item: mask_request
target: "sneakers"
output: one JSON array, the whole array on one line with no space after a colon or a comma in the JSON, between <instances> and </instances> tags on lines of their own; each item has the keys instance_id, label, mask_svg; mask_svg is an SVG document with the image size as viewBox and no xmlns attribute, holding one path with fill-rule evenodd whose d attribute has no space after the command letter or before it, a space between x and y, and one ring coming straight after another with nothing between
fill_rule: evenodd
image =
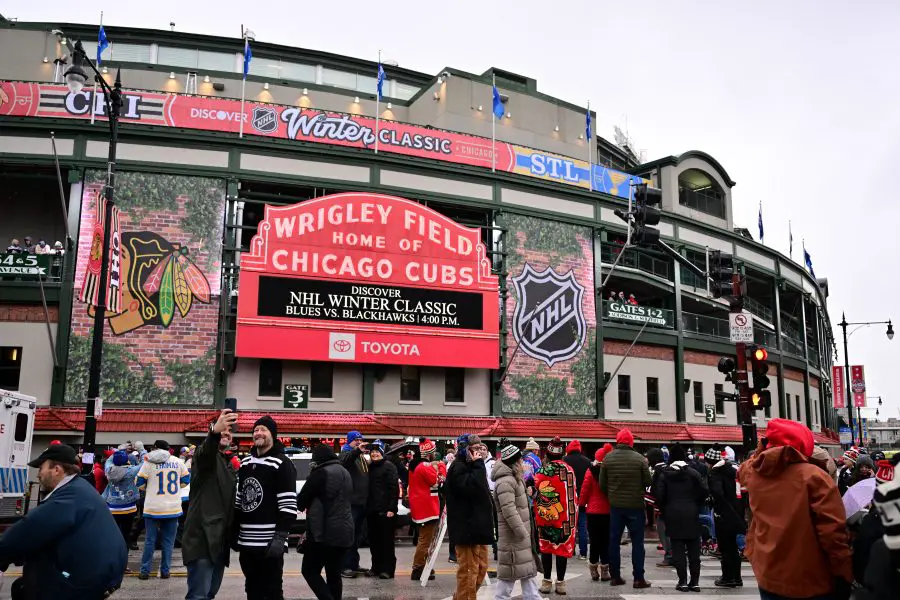
<instances>
[{"instance_id":1,"label":"sneakers","mask_svg":"<svg viewBox=\"0 0 900 600\"><path fill-rule=\"evenodd\" d=\"M548 594L552 591L553 583L551 580L543 579L541 585L539 589L539 593L544 594Z\"/></svg>"},{"instance_id":2,"label":"sneakers","mask_svg":"<svg viewBox=\"0 0 900 600\"><path fill-rule=\"evenodd\" d=\"M592 581L597 581L600 579L599 566L597 563L589 563L589 570Z\"/></svg>"},{"instance_id":3,"label":"sneakers","mask_svg":"<svg viewBox=\"0 0 900 600\"><path fill-rule=\"evenodd\" d=\"M578 557L577 555L578 560L587 560L587 557L588 556L579 554Z\"/></svg>"},{"instance_id":4,"label":"sneakers","mask_svg":"<svg viewBox=\"0 0 900 600\"><path fill-rule=\"evenodd\" d=\"M611 586L622 586L626 584L626 581L620 577L612 577L610 583Z\"/></svg>"},{"instance_id":5,"label":"sneakers","mask_svg":"<svg viewBox=\"0 0 900 600\"><path fill-rule=\"evenodd\" d=\"M633 589L646 589L651 587L651 583L643 579L636 579L633 584Z\"/></svg>"},{"instance_id":6,"label":"sneakers","mask_svg":"<svg viewBox=\"0 0 900 600\"><path fill-rule=\"evenodd\" d=\"M170 573L161 573L160 575L160 579L169 579L170 577Z\"/></svg>"},{"instance_id":7,"label":"sneakers","mask_svg":"<svg viewBox=\"0 0 900 600\"><path fill-rule=\"evenodd\" d=\"M378 579L384 580L393 579L394 577L393 575L386 573L380 573L377 575Z\"/></svg>"},{"instance_id":8,"label":"sneakers","mask_svg":"<svg viewBox=\"0 0 900 600\"><path fill-rule=\"evenodd\" d=\"M609 566L604 564L600 564L600 578L601 582L607 582L611 580Z\"/></svg>"},{"instance_id":9,"label":"sneakers","mask_svg":"<svg viewBox=\"0 0 900 600\"><path fill-rule=\"evenodd\" d=\"M139 577L138 575L139 580L140 580L144 581L149 580L149 573L144 572L140 572Z\"/></svg>"},{"instance_id":10,"label":"sneakers","mask_svg":"<svg viewBox=\"0 0 900 600\"><path fill-rule=\"evenodd\" d=\"M345 569L341 572L341 576L344 578L351 579L355 579L357 576L357 572L351 569Z\"/></svg>"},{"instance_id":11,"label":"sneakers","mask_svg":"<svg viewBox=\"0 0 900 600\"><path fill-rule=\"evenodd\" d=\"M448 562L456 564L457 562L457 561L456 557L449 557Z\"/></svg>"},{"instance_id":12,"label":"sneakers","mask_svg":"<svg viewBox=\"0 0 900 600\"><path fill-rule=\"evenodd\" d=\"M724 578L720 577L713 582L716 587L733 588L742 587L743 585L742 580L728 580Z\"/></svg>"},{"instance_id":13,"label":"sneakers","mask_svg":"<svg viewBox=\"0 0 900 600\"><path fill-rule=\"evenodd\" d=\"M680 582L675 587L676 591L681 592L690 592L690 588L686 583Z\"/></svg>"},{"instance_id":14,"label":"sneakers","mask_svg":"<svg viewBox=\"0 0 900 600\"><path fill-rule=\"evenodd\" d=\"M566 585L565 581L557 581L555 585L555 594L560 595L567 595L566 589Z\"/></svg>"}]
</instances>

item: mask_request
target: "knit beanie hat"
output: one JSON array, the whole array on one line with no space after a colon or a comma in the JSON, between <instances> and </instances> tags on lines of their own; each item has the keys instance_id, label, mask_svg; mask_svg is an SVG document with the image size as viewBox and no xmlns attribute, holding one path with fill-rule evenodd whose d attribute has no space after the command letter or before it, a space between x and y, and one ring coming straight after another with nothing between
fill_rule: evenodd
<instances>
[{"instance_id":1,"label":"knit beanie hat","mask_svg":"<svg viewBox=\"0 0 900 600\"><path fill-rule=\"evenodd\" d=\"M532 437L525 443L525 450L537 452L541 449L537 441Z\"/></svg>"},{"instance_id":2,"label":"knit beanie hat","mask_svg":"<svg viewBox=\"0 0 900 600\"><path fill-rule=\"evenodd\" d=\"M271 416L265 415L256 420L251 431L254 430L258 426L263 426L267 428L270 432L274 440L277 436L277 424Z\"/></svg>"},{"instance_id":3,"label":"knit beanie hat","mask_svg":"<svg viewBox=\"0 0 900 600\"><path fill-rule=\"evenodd\" d=\"M628 446L634 446L634 437L631 431L626 428L624 428L618 432L616 438L616 444L624 444Z\"/></svg>"},{"instance_id":4,"label":"knit beanie hat","mask_svg":"<svg viewBox=\"0 0 900 600\"><path fill-rule=\"evenodd\" d=\"M364 439L364 437L359 431L353 430L347 434L346 442L349 444L359 439Z\"/></svg>"},{"instance_id":5,"label":"knit beanie hat","mask_svg":"<svg viewBox=\"0 0 900 600\"><path fill-rule=\"evenodd\" d=\"M706 451L705 456L706 461L713 464L718 463L722 457L722 453L715 449L711 448Z\"/></svg>"},{"instance_id":6,"label":"knit beanie hat","mask_svg":"<svg viewBox=\"0 0 900 600\"><path fill-rule=\"evenodd\" d=\"M652 467L660 463L664 462L664 456L660 448L651 448L646 455L649 465Z\"/></svg>"},{"instance_id":7,"label":"knit beanie hat","mask_svg":"<svg viewBox=\"0 0 900 600\"><path fill-rule=\"evenodd\" d=\"M510 444L502 448L500 452L500 459L505 465L511 466L521 458L522 454L520 449L514 445Z\"/></svg>"},{"instance_id":8,"label":"knit beanie hat","mask_svg":"<svg viewBox=\"0 0 900 600\"><path fill-rule=\"evenodd\" d=\"M427 438L421 438L419 445L420 454L423 459L426 459L433 456L436 451L436 444L431 440Z\"/></svg>"},{"instance_id":9,"label":"knit beanie hat","mask_svg":"<svg viewBox=\"0 0 900 600\"><path fill-rule=\"evenodd\" d=\"M814 450L810 457L810 462L811 462L824 469L832 479L836 478L837 470L833 460L827 450L819 446L814 446Z\"/></svg>"},{"instance_id":10,"label":"knit beanie hat","mask_svg":"<svg viewBox=\"0 0 900 600\"><path fill-rule=\"evenodd\" d=\"M610 443L606 443L602 448L606 454L608 454L614 450L616 448Z\"/></svg>"},{"instance_id":11,"label":"knit beanie hat","mask_svg":"<svg viewBox=\"0 0 900 600\"><path fill-rule=\"evenodd\" d=\"M813 451L814 441L812 432L805 425L791 420L777 418L771 420L768 424L766 435L769 447L786 446L792 447L799 451L804 457L809 457Z\"/></svg>"},{"instance_id":12,"label":"knit beanie hat","mask_svg":"<svg viewBox=\"0 0 900 600\"><path fill-rule=\"evenodd\" d=\"M383 441L377 438L370 446L370 451L378 451L383 456L386 454L385 449L385 445Z\"/></svg>"},{"instance_id":13,"label":"knit beanie hat","mask_svg":"<svg viewBox=\"0 0 900 600\"><path fill-rule=\"evenodd\" d=\"M861 455L856 463L855 469L858 470L863 466L867 466L873 471L875 471L875 466L874 462L869 456L865 455Z\"/></svg>"},{"instance_id":14,"label":"knit beanie hat","mask_svg":"<svg viewBox=\"0 0 900 600\"><path fill-rule=\"evenodd\" d=\"M549 443L546 450L548 457L560 458L564 455L565 448L559 436L555 436Z\"/></svg>"},{"instance_id":15,"label":"knit beanie hat","mask_svg":"<svg viewBox=\"0 0 900 600\"><path fill-rule=\"evenodd\" d=\"M113 455L113 464L116 466L125 466L128 462L128 456L126 452L122 450L118 450Z\"/></svg>"},{"instance_id":16,"label":"knit beanie hat","mask_svg":"<svg viewBox=\"0 0 900 600\"><path fill-rule=\"evenodd\" d=\"M566 453L569 454L573 452L582 452L582 445L578 439L572 441L567 445L566 449Z\"/></svg>"},{"instance_id":17,"label":"knit beanie hat","mask_svg":"<svg viewBox=\"0 0 900 600\"><path fill-rule=\"evenodd\" d=\"M879 460L876 464L877 469L876 474L876 479L878 484L888 483L894 481L894 470L895 468L891 461L885 460Z\"/></svg>"},{"instance_id":18,"label":"knit beanie hat","mask_svg":"<svg viewBox=\"0 0 900 600\"><path fill-rule=\"evenodd\" d=\"M722 456L727 460L731 461L735 461L736 456L734 450L730 446L726 446L723 452Z\"/></svg>"},{"instance_id":19,"label":"knit beanie hat","mask_svg":"<svg viewBox=\"0 0 900 600\"><path fill-rule=\"evenodd\" d=\"M851 448L844 452L843 457L842 457L845 461L855 465L857 460L860 454L855 450Z\"/></svg>"},{"instance_id":20,"label":"knit beanie hat","mask_svg":"<svg viewBox=\"0 0 900 600\"><path fill-rule=\"evenodd\" d=\"M605 456L607 453L605 449L606 448L600 448L595 452L594 459L597 462L601 462L604 460Z\"/></svg>"}]
</instances>

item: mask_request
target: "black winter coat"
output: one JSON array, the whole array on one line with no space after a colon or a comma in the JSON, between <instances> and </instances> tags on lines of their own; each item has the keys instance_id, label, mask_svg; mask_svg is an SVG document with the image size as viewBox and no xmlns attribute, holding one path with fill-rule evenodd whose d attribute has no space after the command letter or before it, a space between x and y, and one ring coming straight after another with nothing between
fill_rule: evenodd
<instances>
[{"instance_id":1,"label":"black winter coat","mask_svg":"<svg viewBox=\"0 0 900 600\"><path fill-rule=\"evenodd\" d=\"M226 566L229 564L229 536L233 525L236 477L229 460L219 450L221 434L211 432L197 449L192 462L190 499L182 539L182 556L185 564L204 558L212 560L225 553Z\"/></svg>"},{"instance_id":2,"label":"black winter coat","mask_svg":"<svg viewBox=\"0 0 900 600\"><path fill-rule=\"evenodd\" d=\"M306 510L307 533L309 541L339 548L350 548L354 541L354 525L350 502L352 491L352 484L350 475L332 452L330 458L314 465L297 499L299 511Z\"/></svg>"},{"instance_id":3,"label":"black winter coat","mask_svg":"<svg viewBox=\"0 0 900 600\"><path fill-rule=\"evenodd\" d=\"M710 470L709 479L709 487L713 502L713 508L716 519L716 529L736 534L746 534L746 526L743 516L744 512L741 502L737 499L736 490L736 467L733 463L726 461L720 461Z\"/></svg>"},{"instance_id":4,"label":"black winter coat","mask_svg":"<svg viewBox=\"0 0 900 600\"><path fill-rule=\"evenodd\" d=\"M591 465L590 459L582 453L577 451L569 453L569 454L562 460L572 468L576 479L576 489L580 492L587 471ZM578 504L582 504L581 499Z\"/></svg>"},{"instance_id":5,"label":"black winter coat","mask_svg":"<svg viewBox=\"0 0 900 600\"><path fill-rule=\"evenodd\" d=\"M691 539L701 537L702 530L699 518L700 511L709 493L706 483L697 471L680 461L669 466L663 473L657 484L656 493L656 501L665 521L667 536L673 539Z\"/></svg>"},{"instance_id":6,"label":"black winter coat","mask_svg":"<svg viewBox=\"0 0 900 600\"><path fill-rule=\"evenodd\" d=\"M339 457L339 461L348 471L351 477L352 484L351 505L362 506L366 504L368 497L369 471L369 463L362 455L362 451L358 448L343 450Z\"/></svg>"},{"instance_id":7,"label":"black winter coat","mask_svg":"<svg viewBox=\"0 0 900 600\"><path fill-rule=\"evenodd\" d=\"M892 562L891 552L887 547L883 538L878 540L872 545L870 559L865 571L863 586L853 596L854 600L895 600L900 589L900 568Z\"/></svg>"},{"instance_id":8,"label":"black winter coat","mask_svg":"<svg viewBox=\"0 0 900 600\"><path fill-rule=\"evenodd\" d=\"M396 466L387 459L373 461L369 467L369 493L366 508L367 513L382 515L387 512L396 513L398 509L399 493L399 481Z\"/></svg>"},{"instance_id":9,"label":"black winter coat","mask_svg":"<svg viewBox=\"0 0 900 600\"><path fill-rule=\"evenodd\" d=\"M494 511L491 492L488 485L485 465L483 461L471 461L461 453L451 465L443 488L445 492L449 541L457 545L489 545L494 543Z\"/></svg>"}]
</instances>

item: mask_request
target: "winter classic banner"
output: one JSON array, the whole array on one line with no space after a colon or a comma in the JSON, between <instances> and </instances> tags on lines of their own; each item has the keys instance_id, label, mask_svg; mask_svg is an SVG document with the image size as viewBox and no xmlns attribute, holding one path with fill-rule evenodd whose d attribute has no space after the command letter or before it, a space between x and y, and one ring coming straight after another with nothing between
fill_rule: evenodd
<instances>
[{"instance_id":1,"label":"winter classic banner","mask_svg":"<svg viewBox=\"0 0 900 600\"><path fill-rule=\"evenodd\" d=\"M125 123L232 133L237 134L243 119L243 134L369 149L374 149L376 135L375 118L300 107L245 101L243 111L240 100L124 89L121 122ZM631 182L642 182L640 178L579 160L499 141L492 145L491 139L380 119L378 135L379 151L486 168L492 168L495 151L497 169L628 198ZM65 85L0 81L0 116L90 119L92 111L99 121L106 119L102 94L93 95L93 89L87 86L80 93L70 93Z\"/></svg>"},{"instance_id":2,"label":"winter classic banner","mask_svg":"<svg viewBox=\"0 0 900 600\"><path fill-rule=\"evenodd\" d=\"M846 392L844 374L844 367L835 365L832 368L833 407L839 409L846 408Z\"/></svg>"},{"instance_id":3,"label":"winter classic banner","mask_svg":"<svg viewBox=\"0 0 900 600\"><path fill-rule=\"evenodd\" d=\"M864 371L864 367L860 365L851 366L851 389L853 396L854 407L858 408L866 406L866 389Z\"/></svg>"},{"instance_id":4,"label":"winter classic banner","mask_svg":"<svg viewBox=\"0 0 900 600\"><path fill-rule=\"evenodd\" d=\"M243 357L477 368L497 368L499 359L498 280L491 268L479 230L461 226L445 216L410 200L380 194L347 193L328 196L285 207L266 205L265 217L241 262L236 354Z\"/></svg>"}]
</instances>

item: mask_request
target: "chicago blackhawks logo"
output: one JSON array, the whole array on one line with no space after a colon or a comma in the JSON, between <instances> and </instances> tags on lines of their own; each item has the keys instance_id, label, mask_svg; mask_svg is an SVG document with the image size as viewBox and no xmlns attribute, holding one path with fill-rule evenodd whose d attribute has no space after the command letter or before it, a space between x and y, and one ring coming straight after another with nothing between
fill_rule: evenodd
<instances>
[{"instance_id":1,"label":"chicago blackhawks logo","mask_svg":"<svg viewBox=\"0 0 900 600\"><path fill-rule=\"evenodd\" d=\"M241 503L243 512L252 512L262 503L263 497L263 488L256 478L250 477L244 481L241 491Z\"/></svg>"}]
</instances>

